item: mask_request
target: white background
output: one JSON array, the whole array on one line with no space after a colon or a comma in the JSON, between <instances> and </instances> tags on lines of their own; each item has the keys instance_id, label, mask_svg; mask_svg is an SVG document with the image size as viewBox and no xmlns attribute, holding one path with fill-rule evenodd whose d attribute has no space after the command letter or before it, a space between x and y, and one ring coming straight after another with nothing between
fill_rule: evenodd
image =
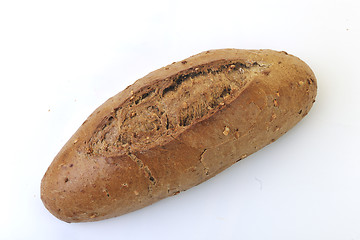
<instances>
[{"instance_id":1,"label":"white background","mask_svg":"<svg viewBox=\"0 0 360 240\"><path fill-rule=\"evenodd\" d=\"M360 126L360 65L360 2L341 0L318 1L314 0L283 1L279 0L208 1L46 1L0 1L0 112L1 139L0 146L0 239L238 239L319 239L360 240ZM279 140L197 187L138 211L116 218L94 223L69 224L59 221L45 209L40 199L40 181L48 166L59 150L92 111L110 97L153 70L203 51L218 48L241 48L252 49L267 48L286 51L299 57L309 64L317 76L319 89L316 103L306 118Z\"/></svg>"}]
</instances>

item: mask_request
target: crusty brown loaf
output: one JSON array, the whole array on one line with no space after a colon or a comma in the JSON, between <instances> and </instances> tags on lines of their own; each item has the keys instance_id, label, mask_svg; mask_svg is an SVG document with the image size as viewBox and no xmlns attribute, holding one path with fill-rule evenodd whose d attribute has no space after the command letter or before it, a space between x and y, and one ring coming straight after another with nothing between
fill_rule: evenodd
<instances>
[{"instance_id":1,"label":"crusty brown loaf","mask_svg":"<svg viewBox=\"0 0 360 240\"><path fill-rule=\"evenodd\" d=\"M289 130L308 113L315 99L317 87L315 76L309 67L298 58L283 52L268 50L249 50L223 49L204 52L150 73L107 101L94 111L60 151L44 175L41 186L41 197L47 209L58 218L67 222L95 221L121 215L148 205L168 196L174 195L207 180L231 165L274 141Z\"/></svg>"}]
</instances>

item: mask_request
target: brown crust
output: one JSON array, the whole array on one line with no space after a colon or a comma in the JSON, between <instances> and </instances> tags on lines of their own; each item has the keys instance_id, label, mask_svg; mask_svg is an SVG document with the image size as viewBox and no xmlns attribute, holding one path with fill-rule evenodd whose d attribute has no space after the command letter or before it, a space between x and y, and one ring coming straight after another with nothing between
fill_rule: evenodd
<instances>
[{"instance_id":1,"label":"brown crust","mask_svg":"<svg viewBox=\"0 0 360 240\"><path fill-rule=\"evenodd\" d=\"M249 50L223 49L204 52L152 72L110 99L94 111L56 156L43 178L41 186L41 197L47 209L58 218L67 222L95 221L121 215L148 205L168 196L175 195L210 178L231 165L274 141L289 130L308 113L315 99L317 86L315 76L309 67L299 59L286 53L269 50ZM221 67L224 71L215 84L232 84L231 79L244 77L243 84L233 85L226 97L215 89L212 98L201 90L206 89L209 71L218 71ZM168 89L177 88L181 94L187 86L181 79L185 76L194 77L196 86L190 89L191 93L197 96L203 95L202 100L188 98L188 103L183 103L175 93L167 97L165 102L159 97ZM155 112L155 119L158 129L150 127L143 130L133 126L143 126L145 122L152 118L145 118L145 104L158 105L162 100L164 108ZM181 120L180 108L191 111L190 117ZM188 107L197 101L203 101L200 110ZM139 116L135 117L137 113L128 109L138 110ZM125 114L118 109L127 109ZM148 137L157 135L153 140ZM145 99L141 104L134 104ZM128 125L119 124L127 121ZM118 139L122 133L125 137ZM245 71L240 74L234 71ZM243 67L246 71L238 69Z\"/></svg>"}]
</instances>

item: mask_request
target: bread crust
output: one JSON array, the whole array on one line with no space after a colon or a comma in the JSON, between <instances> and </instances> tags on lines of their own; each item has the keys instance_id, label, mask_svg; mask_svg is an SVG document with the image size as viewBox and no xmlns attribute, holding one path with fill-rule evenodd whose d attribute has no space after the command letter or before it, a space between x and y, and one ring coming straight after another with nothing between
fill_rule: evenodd
<instances>
[{"instance_id":1,"label":"bread crust","mask_svg":"<svg viewBox=\"0 0 360 240\"><path fill-rule=\"evenodd\" d=\"M121 215L141 208L190 188L212 177L233 164L276 140L306 116L315 100L317 88L316 78L311 69L300 59L284 52L269 50L253 50L221 49L207 51L159 69L138 80L132 85L108 100L93 112L59 152L49 167L42 180L41 187L41 198L45 206L54 216L66 222L77 222L96 221ZM216 89L212 90L213 97L206 95L212 85L231 86L226 94ZM141 129L150 118L155 127ZM184 93L188 91L195 98L186 97L186 102L182 101ZM213 84L208 84L210 77L215 79ZM156 112L152 106L158 106ZM189 115L182 118L184 112ZM196 103L197 108L190 108Z\"/></svg>"}]
</instances>

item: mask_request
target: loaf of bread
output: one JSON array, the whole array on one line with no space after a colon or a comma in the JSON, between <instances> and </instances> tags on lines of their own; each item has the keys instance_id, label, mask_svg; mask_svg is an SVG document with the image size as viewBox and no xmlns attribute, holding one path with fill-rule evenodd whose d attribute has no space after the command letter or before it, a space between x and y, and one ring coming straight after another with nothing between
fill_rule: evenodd
<instances>
[{"instance_id":1,"label":"loaf of bread","mask_svg":"<svg viewBox=\"0 0 360 240\"><path fill-rule=\"evenodd\" d=\"M284 52L269 50L252 50L223 49L204 52L154 71L108 100L94 111L65 145L54 159L44 176L41 185L41 198L46 208L56 217L66 222L80 222L101 220L121 215L144 207L164 198L188 189L212 177L233 164L276 140L307 115L315 100L317 85L316 79L311 69L300 59Z\"/></svg>"}]
</instances>

